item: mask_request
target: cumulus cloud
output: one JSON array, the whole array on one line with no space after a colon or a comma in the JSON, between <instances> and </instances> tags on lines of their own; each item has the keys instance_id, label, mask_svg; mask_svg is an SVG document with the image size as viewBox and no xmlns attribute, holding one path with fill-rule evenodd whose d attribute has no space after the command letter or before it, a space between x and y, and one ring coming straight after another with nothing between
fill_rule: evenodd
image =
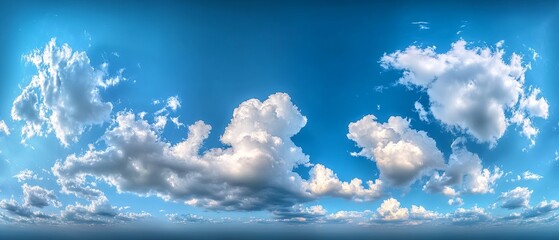
<instances>
[{"instance_id":1,"label":"cumulus cloud","mask_svg":"<svg viewBox=\"0 0 559 240\"><path fill-rule=\"evenodd\" d=\"M533 191L525 187L516 187L516 188L507 192L503 192L500 197L501 205L502 208L511 209L515 209L529 206L530 198Z\"/></svg>"},{"instance_id":2,"label":"cumulus cloud","mask_svg":"<svg viewBox=\"0 0 559 240\"><path fill-rule=\"evenodd\" d=\"M272 210L287 207L325 195L339 196L359 200L368 200L376 197L379 183L369 182L369 189L357 185L362 181L353 179L350 183L342 182L329 170L320 165L315 166L312 172L316 178L308 181L292 170L296 167L309 165L309 157L290 140L308 121L291 102L288 94L276 93L263 102L253 99L243 102L234 111L233 117L221 138L221 142L230 147L223 148L212 148L200 154L200 149L204 141L209 135L211 127L200 120L188 127L188 135L185 141L174 144L163 141L155 125L131 112L118 112L111 128L102 136L107 148L101 149L91 148L82 155L70 155L62 162L58 161L52 169L63 192L94 200L103 194L94 185L85 180L88 175L104 181L115 187L118 192L130 192L145 196L155 195L167 200L184 202L189 205L222 210Z\"/></svg>"},{"instance_id":3,"label":"cumulus cloud","mask_svg":"<svg viewBox=\"0 0 559 240\"><path fill-rule=\"evenodd\" d=\"M185 224L190 223L210 223L215 222L211 219L208 219L196 214L179 214L173 213L171 214L167 214L165 215L170 222L175 223Z\"/></svg>"},{"instance_id":4,"label":"cumulus cloud","mask_svg":"<svg viewBox=\"0 0 559 240\"><path fill-rule=\"evenodd\" d=\"M304 207L299 204L288 208L283 208L272 211L276 220L281 222L300 223L310 223L322 221L322 217L326 215L327 211L323 207L322 205L317 205L308 207Z\"/></svg>"},{"instance_id":5,"label":"cumulus cloud","mask_svg":"<svg viewBox=\"0 0 559 240\"><path fill-rule=\"evenodd\" d=\"M429 97L429 111L433 117L451 129L456 129L467 133L475 138L480 142L489 142L493 147L503 135L511 122L523 128L522 133L534 143L538 131L532 124L532 117L548 118L548 107L547 100L542 97L538 97L541 91L537 88L525 88L525 73L531 66L523 64L521 56L513 53L508 63L502 59L505 53L502 47L502 43L497 44L495 49L476 47L468 47L466 41L459 40L452 44L452 48L447 53L437 53L435 47L422 48L415 46L411 46L402 51L386 54L380 60L381 66L387 69L391 68L403 71L403 76L399 79L399 83L411 87L416 87L426 92Z\"/></svg>"},{"instance_id":6,"label":"cumulus cloud","mask_svg":"<svg viewBox=\"0 0 559 240\"><path fill-rule=\"evenodd\" d=\"M425 191L433 193L442 193L448 196L455 196L463 193L482 194L494 192L493 187L498 179L503 176L503 171L496 166L493 171L482 167L481 160L477 154L469 152L465 146L465 138L457 138L451 146L452 152L449 158L449 161L443 173L435 172L424 186Z\"/></svg>"},{"instance_id":7,"label":"cumulus cloud","mask_svg":"<svg viewBox=\"0 0 559 240\"><path fill-rule=\"evenodd\" d=\"M447 218L454 224L459 225L473 225L492 221L493 219L489 214L485 212L485 209L475 206L470 209L458 208L454 213L447 214Z\"/></svg>"},{"instance_id":8,"label":"cumulus cloud","mask_svg":"<svg viewBox=\"0 0 559 240\"><path fill-rule=\"evenodd\" d=\"M38 177L38 175L33 172L34 171L28 169L24 169L17 174L13 176L13 177L17 179L18 182L22 182L31 179L38 180L42 180L42 178Z\"/></svg>"},{"instance_id":9,"label":"cumulus cloud","mask_svg":"<svg viewBox=\"0 0 559 240\"><path fill-rule=\"evenodd\" d=\"M558 209L559 209L559 202L555 200L551 200L551 201L544 200L539 203L535 206L528 208L524 211L521 214L522 218L528 219L533 218L544 216Z\"/></svg>"},{"instance_id":10,"label":"cumulus cloud","mask_svg":"<svg viewBox=\"0 0 559 240\"><path fill-rule=\"evenodd\" d=\"M464 204L464 202L462 198L458 197L454 198L452 198L448 200L448 205L455 206L460 206Z\"/></svg>"},{"instance_id":11,"label":"cumulus cloud","mask_svg":"<svg viewBox=\"0 0 559 240\"><path fill-rule=\"evenodd\" d=\"M5 210L9 215L4 217L8 222L29 223L49 223L56 219L56 216L48 214L38 211L33 211L30 206L22 205L15 200L12 198L9 200L4 199L0 201L0 208Z\"/></svg>"},{"instance_id":12,"label":"cumulus cloud","mask_svg":"<svg viewBox=\"0 0 559 240\"><path fill-rule=\"evenodd\" d=\"M23 142L34 135L43 136L52 131L64 146L68 146L70 142L77 141L79 135L83 133L86 127L96 124L100 124L109 119L113 105L109 102L104 102L100 95L100 90L116 84L123 78L120 76L108 77L108 64L104 64L97 68L91 67L90 60L85 52L73 51L69 45L65 44L58 46L54 38L45 45L44 49L36 49L30 54L23 57L26 61L33 64L37 69L37 74L33 76L29 84L22 89L22 93L14 100L11 112L12 119L25 122L22 130Z\"/></svg>"},{"instance_id":13,"label":"cumulus cloud","mask_svg":"<svg viewBox=\"0 0 559 240\"><path fill-rule=\"evenodd\" d=\"M324 218L326 222L335 223L362 223L368 220L366 217L371 215L373 211L367 210L363 211L339 211L335 213L332 213L328 215Z\"/></svg>"},{"instance_id":14,"label":"cumulus cloud","mask_svg":"<svg viewBox=\"0 0 559 240\"><path fill-rule=\"evenodd\" d=\"M389 199L384 200L380 207L377 210L377 216L379 220L384 221L403 221L408 219L409 217L409 210L406 208L400 207L400 202L393 198L389 198Z\"/></svg>"},{"instance_id":15,"label":"cumulus cloud","mask_svg":"<svg viewBox=\"0 0 559 240\"><path fill-rule=\"evenodd\" d=\"M442 153L437 149L435 141L431 138L423 131L418 131L410 128L409 120L396 116L390 117L387 123L380 123L376 121L376 117L372 115L367 115L360 120L349 124L349 132L346 136L355 142L361 151L352 153L353 156L363 156L374 161L380 172L380 180L393 186L398 186L407 187L422 177L430 175L433 171L444 167L444 161Z\"/></svg>"},{"instance_id":16,"label":"cumulus cloud","mask_svg":"<svg viewBox=\"0 0 559 240\"><path fill-rule=\"evenodd\" d=\"M39 186L30 186L27 184L22 184L24 204L26 206L31 206L39 208L43 208L51 205L56 207L60 207L61 205L56 196L52 190L47 190Z\"/></svg>"},{"instance_id":17,"label":"cumulus cloud","mask_svg":"<svg viewBox=\"0 0 559 240\"><path fill-rule=\"evenodd\" d=\"M422 206L420 206L412 205L411 209L410 214L411 219L422 220L431 220L436 219L440 217L440 214L436 213L437 212L427 210Z\"/></svg>"},{"instance_id":18,"label":"cumulus cloud","mask_svg":"<svg viewBox=\"0 0 559 240\"><path fill-rule=\"evenodd\" d=\"M340 197L357 201L369 201L374 200L382 196L382 181L378 179L374 182L369 180L367 183L368 188L363 187L362 180L357 178L352 179L350 182L342 182L332 170L320 164L316 164L309 172L310 178L308 186L310 190L313 194L318 196L327 195Z\"/></svg>"},{"instance_id":19,"label":"cumulus cloud","mask_svg":"<svg viewBox=\"0 0 559 240\"><path fill-rule=\"evenodd\" d=\"M0 120L0 134L5 134L3 135L9 136L11 133L9 128L4 121L5 120Z\"/></svg>"},{"instance_id":20,"label":"cumulus cloud","mask_svg":"<svg viewBox=\"0 0 559 240\"><path fill-rule=\"evenodd\" d=\"M60 212L61 220L68 223L85 224L109 224L127 222L151 217L151 214L144 212L139 213L127 212L122 212L116 207L111 205L106 197L102 196L92 201L87 205L83 205L79 203L75 203L74 205L67 205L64 210Z\"/></svg>"}]
</instances>

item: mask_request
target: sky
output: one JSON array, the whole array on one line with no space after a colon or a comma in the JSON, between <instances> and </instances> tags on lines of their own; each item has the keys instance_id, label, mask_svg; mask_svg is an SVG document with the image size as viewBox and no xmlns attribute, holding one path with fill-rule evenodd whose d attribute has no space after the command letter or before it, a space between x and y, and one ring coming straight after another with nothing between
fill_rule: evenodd
<instances>
[{"instance_id":1,"label":"sky","mask_svg":"<svg viewBox=\"0 0 559 240\"><path fill-rule=\"evenodd\" d=\"M257 228L274 226L384 228L414 227L418 229L516 227L553 229L559 222L559 117L557 110L558 41L559 5L552 1L485 1L473 2L403 1L389 2L355 1L342 2L294 1L178 1L150 2L20 1L0 3L0 224L4 226L137 226L142 224L175 227L229 225Z\"/></svg>"}]
</instances>

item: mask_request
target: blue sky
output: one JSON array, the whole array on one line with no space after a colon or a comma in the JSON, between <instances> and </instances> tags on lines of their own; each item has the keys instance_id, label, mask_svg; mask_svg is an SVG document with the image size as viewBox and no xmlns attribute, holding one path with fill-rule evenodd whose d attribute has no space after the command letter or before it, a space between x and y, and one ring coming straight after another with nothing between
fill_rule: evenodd
<instances>
[{"instance_id":1,"label":"blue sky","mask_svg":"<svg viewBox=\"0 0 559 240\"><path fill-rule=\"evenodd\" d=\"M556 49L559 6L554 2L512 3L444 3L300 2L274 3L214 1L213 2L119 3L52 2L2 3L0 38L1 45L0 118L6 127L0 126L0 222L4 224L94 224L148 222L175 224L230 222L251 224L280 223L441 226L450 224L505 225L556 225L559 214L558 155L557 75L559 68ZM33 93L39 98L33 105Z\"/></svg>"}]
</instances>

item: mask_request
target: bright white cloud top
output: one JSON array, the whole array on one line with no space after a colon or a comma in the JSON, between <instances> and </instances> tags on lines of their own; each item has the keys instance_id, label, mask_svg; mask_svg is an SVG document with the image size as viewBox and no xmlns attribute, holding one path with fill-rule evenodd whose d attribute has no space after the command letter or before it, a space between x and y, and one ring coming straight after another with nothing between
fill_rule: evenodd
<instances>
[{"instance_id":1,"label":"bright white cloud top","mask_svg":"<svg viewBox=\"0 0 559 240\"><path fill-rule=\"evenodd\" d=\"M504 42L499 42L494 48L468 47L467 41L459 40L452 44L451 49L445 53L437 53L435 47L422 48L417 46L410 46L404 50L384 55L380 61L382 66L387 69L391 68L404 71L398 83L411 87L415 87L427 93L430 102L429 111L433 117L449 128L464 131L479 141L495 145L504 134L509 125L513 123L522 127L522 134L530 139L531 143L535 145L535 138L539 130L532 125L532 118L548 118L549 106L546 99L540 96L541 90L527 85L524 73L530 69L530 65L523 64L521 56L513 53L508 63L503 60L505 53L502 47Z\"/></svg>"}]
</instances>

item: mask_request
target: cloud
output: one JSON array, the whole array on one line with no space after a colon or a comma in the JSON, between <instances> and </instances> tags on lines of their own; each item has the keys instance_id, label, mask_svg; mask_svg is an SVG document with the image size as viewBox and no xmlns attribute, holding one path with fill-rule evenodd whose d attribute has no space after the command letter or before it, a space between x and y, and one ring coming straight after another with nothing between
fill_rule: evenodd
<instances>
[{"instance_id":1,"label":"cloud","mask_svg":"<svg viewBox=\"0 0 559 240\"><path fill-rule=\"evenodd\" d=\"M502 208L511 209L515 209L524 207L528 207L529 205L530 198L533 191L525 187L516 187L516 188L507 192L503 192L500 197L501 205Z\"/></svg>"},{"instance_id":2,"label":"cloud","mask_svg":"<svg viewBox=\"0 0 559 240\"><path fill-rule=\"evenodd\" d=\"M367 181L368 188L364 188L360 179L356 178L352 179L350 183L340 181L334 172L330 169L320 164L316 164L309 172L310 178L308 186L312 193L317 196L322 196L326 195L339 197L349 199L356 201L369 201L377 199L382 196L382 181L378 179L375 182L371 181Z\"/></svg>"},{"instance_id":3,"label":"cloud","mask_svg":"<svg viewBox=\"0 0 559 240\"><path fill-rule=\"evenodd\" d=\"M448 200L448 205L455 206L460 206L464 204L464 202L462 198L458 197L454 198L452 198Z\"/></svg>"},{"instance_id":4,"label":"cloud","mask_svg":"<svg viewBox=\"0 0 559 240\"><path fill-rule=\"evenodd\" d=\"M437 53L434 47L421 48L416 46L411 46L402 51L386 54L380 60L381 66L387 69L391 68L403 71L403 76L399 79L399 83L411 87L416 87L426 92L429 97L429 111L434 118L450 128L468 133L480 142L489 142L493 147L503 135L511 122L523 128L523 133L534 144L538 130L532 126L532 117L547 118L548 105L546 98L538 97L540 89L529 87L529 95L525 89L525 72L530 69L530 65L523 65L521 56L513 53L509 62L503 61L504 50L501 43L496 45L496 49L475 47L468 47L466 41L459 40L452 44L452 48L447 53Z\"/></svg>"},{"instance_id":5,"label":"cloud","mask_svg":"<svg viewBox=\"0 0 559 240\"><path fill-rule=\"evenodd\" d=\"M400 202L393 198L389 198L389 199L384 200L380 207L377 210L377 216L379 220L384 221L390 222L395 221L403 221L408 219L409 217L409 209L400 207Z\"/></svg>"},{"instance_id":6,"label":"cloud","mask_svg":"<svg viewBox=\"0 0 559 240\"><path fill-rule=\"evenodd\" d=\"M123 78L120 76L108 77L108 64L104 64L97 68L91 67L90 60L85 52L73 51L67 43L60 46L56 46L56 41L53 37L42 50L36 49L31 54L23 56L26 61L33 64L37 69L37 74L33 76L31 82L22 89L22 93L14 100L11 113L12 119L25 122L22 132L23 142L34 135L43 136L53 131L63 146L68 146L71 141L77 142L78 136L84 132L85 128L94 124L100 124L109 119L113 105L109 102L104 102L99 94L101 90L116 84Z\"/></svg>"},{"instance_id":7,"label":"cloud","mask_svg":"<svg viewBox=\"0 0 559 240\"><path fill-rule=\"evenodd\" d=\"M556 200L552 200L550 201L544 200L537 205L533 207L527 208L523 213L522 211L521 215L524 219L528 219L533 218L544 216L555 210L559 209L559 204Z\"/></svg>"},{"instance_id":8,"label":"cloud","mask_svg":"<svg viewBox=\"0 0 559 240\"><path fill-rule=\"evenodd\" d=\"M415 110L418 114L421 121L428 122L429 122L428 116L428 112L425 110L423 106L420 102L416 101L414 104Z\"/></svg>"},{"instance_id":9,"label":"cloud","mask_svg":"<svg viewBox=\"0 0 559 240\"><path fill-rule=\"evenodd\" d=\"M420 206L412 205L411 209L410 214L411 219L422 220L431 220L436 219L440 217L440 214L436 213L437 212L427 210L422 206Z\"/></svg>"},{"instance_id":10,"label":"cloud","mask_svg":"<svg viewBox=\"0 0 559 240\"><path fill-rule=\"evenodd\" d=\"M503 171L496 167L494 168L493 172L488 169L484 169L482 165L479 156L473 153L469 152L465 145L465 139L459 138L452 143L452 153L449 158L449 161L443 173L441 174L435 172L424 186L423 188L426 192L437 193L442 193L449 196L453 196L461 194L463 192L477 194L494 193L493 187L498 179L500 179L503 175ZM455 191L456 187L459 191Z\"/></svg>"},{"instance_id":11,"label":"cloud","mask_svg":"<svg viewBox=\"0 0 559 240\"><path fill-rule=\"evenodd\" d=\"M177 110L181 107L181 103L178 97L179 96L170 96L166 101L166 103L164 107L156 112L155 111L155 115L159 115L163 114L168 113L171 111L173 111L173 112ZM156 100L152 103L156 105L157 105L161 103L161 101L157 100Z\"/></svg>"},{"instance_id":12,"label":"cloud","mask_svg":"<svg viewBox=\"0 0 559 240\"><path fill-rule=\"evenodd\" d=\"M436 169L442 169L444 166L444 161L442 153L437 149L435 141L424 132L411 129L409 125L409 121L397 116L390 117L387 123L380 123L376 121L376 117L372 115L367 115L360 120L349 124L349 132L346 137L356 142L357 146L362 150L351 154L354 156L363 156L374 161L380 172L380 180L393 186L407 187L422 177L429 175Z\"/></svg>"},{"instance_id":13,"label":"cloud","mask_svg":"<svg viewBox=\"0 0 559 240\"><path fill-rule=\"evenodd\" d=\"M30 186L27 184L22 184L24 204L26 206L31 206L39 208L43 208L51 205L56 207L60 207L61 205L53 191L45 189L39 186Z\"/></svg>"},{"instance_id":14,"label":"cloud","mask_svg":"<svg viewBox=\"0 0 559 240\"><path fill-rule=\"evenodd\" d=\"M4 121L5 120L0 120L0 134L5 134L3 135L9 136L11 134L10 130Z\"/></svg>"},{"instance_id":15,"label":"cloud","mask_svg":"<svg viewBox=\"0 0 559 240\"><path fill-rule=\"evenodd\" d=\"M111 205L106 197L102 196L95 200L91 201L88 205L84 205L77 203L73 205L67 205L64 210L60 213L62 221L69 223L84 224L110 224L128 222L151 217L151 214L144 212L139 213L125 212L127 213L121 212L118 208Z\"/></svg>"},{"instance_id":16,"label":"cloud","mask_svg":"<svg viewBox=\"0 0 559 240\"><path fill-rule=\"evenodd\" d=\"M49 223L56 219L56 216L43 213L39 211L33 211L30 206L22 205L18 203L15 199L12 198L9 200L4 199L0 201L0 208L8 212L9 216L5 216L5 220L9 222L30 223Z\"/></svg>"},{"instance_id":17,"label":"cloud","mask_svg":"<svg viewBox=\"0 0 559 240\"><path fill-rule=\"evenodd\" d=\"M332 195L358 200L368 200L376 197L379 182L373 184L369 181L369 190L357 185L362 181L353 179L350 183L341 182L329 169L317 164L312 172L316 176L324 176L328 179L311 179L307 182L300 175L293 171L295 167L309 165L309 157L290 140L308 121L291 102L288 94L276 93L263 102L253 99L243 102L234 111L233 117L221 138L221 142L230 147L209 149L200 154L203 142L209 135L211 127L200 120L188 127L188 135L185 141L174 144L163 141L155 124L151 123L131 112L121 112L117 113L112 125L102 137L106 147L102 149L91 148L82 155L70 155L63 162L57 161L52 170L64 192L92 200L105 195L85 179L88 175L112 185L120 192L129 192L144 196L158 196L166 200L183 202L190 205L219 210L273 210L312 200L319 196ZM328 186L321 186L323 180L327 182Z\"/></svg>"},{"instance_id":18,"label":"cloud","mask_svg":"<svg viewBox=\"0 0 559 240\"><path fill-rule=\"evenodd\" d=\"M492 221L494 219L487 213L486 213L484 209L476 206L470 209L458 208L454 213L447 214L447 218L454 224L459 225L473 225Z\"/></svg>"},{"instance_id":19,"label":"cloud","mask_svg":"<svg viewBox=\"0 0 559 240\"><path fill-rule=\"evenodd\" d=\"M42 180L42 178L38 177L33 171L28 169L24 169L17 174L13 176L13 177L17 179L18 182L22 182L31 179L38 180Z\"/></svg>"},{"instance_id":20,"label":"cloud","mask_svg":"<svg viewBox=\"0 0 559 240\"><path fill-rule=\"evenodd\" d=\"M510 179L511 183L512 182L523 180L533 180L538 181L544 177L538 174L534 173L533 173L529 171L526 171L521 174L523 175L518 175L517 174L516 179Z\"/></svg>"},{"instance_id":21,"label":"cloud","mask_svg":"<svg viewBox=\"0 0 559 240\"><path fill-rule=\"evenodd\" d=\"M308 207L304 207L299 204L288 208L283 208L276 210L272 211L276 220L281 222L296 223L312 223L322 221L322 217L326 215L327 211L323 207L322 205L316 205Z\"/></svg>"},{"instance_id":22,"label":"cloud","mask_svg":"<svg viewBox=\"0 0 559 240\"><path fill-rule=\"evenodd\" d=\"M324 218L326 222L335 223L352 223L350 224L358 223L362 223L366 221L365 217L371 215L373 211L367 210L363 211L339 211L335 213L332 213L328 215Z\"/></svg>"},{"instance_id":23,"label":"cloud","mask_svg":"<svg viewBox=\"0 0 559 240\"><path fill-rule=\"evenodd\" d=\"M419 30L426 30L430 29L429 24L429 22L421 21L415 21L417 22L412 22L413 25L417 25L419 28Z\"/></svg>"},{"instance_id":24,"label":"cloud","mask_svg":"<svg viewBox=\"0 0 559 240\"><path fill-rule=\"evenodd\" d=\"M170 222L183 224L194 223L212 223L213 221L212 219L208 219L198 215L194 214L179 214L173 213L171 214L167 214L165 215Z\"/></svg>"}]
</instances>

